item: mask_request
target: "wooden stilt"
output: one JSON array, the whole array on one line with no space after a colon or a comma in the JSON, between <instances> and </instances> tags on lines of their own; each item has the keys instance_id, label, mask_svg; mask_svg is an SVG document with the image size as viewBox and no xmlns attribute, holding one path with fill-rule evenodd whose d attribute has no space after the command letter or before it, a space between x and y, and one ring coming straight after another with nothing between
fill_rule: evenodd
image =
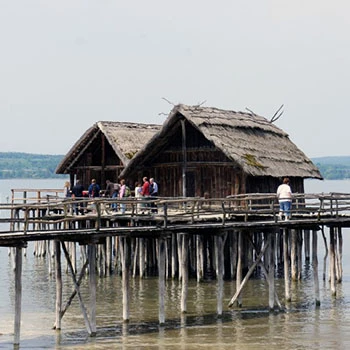
<instances>
[{"instance_id":1,"label":"wooden stilt","mask_svg":"<svg viewBox=\"0 0 350 350\"><path fill-rule=\"evenodd\" d=\"M96 244L89 244L88 247L89 272L89 278L90 300L90 328L91 326L90 336L96 336L96 280ZM77 283L77 288L79 288L79 286Z\"/></svg>"},{"instance_id":2,"label":"wooden stilt","mask_svg":"<svg viewBox=\"0 0 350 350\"><path fill-rule=\"evenodd\" d=\"M158 243L159 247L158 248L158 253L159 255L158 260L159 282L159 324L164 326L165 322L165 239L163 238L159 238Z\"/></svg>"},{"instance_id":3,"label":"wooden stilt","mask_svg":"<svg viewBox=\"0 0 350 350\"><path fill-rule=\"evenodd\" d=\"M181 265L182 286L181 295L181 312L186 314L187 310L187 305L188 283L188 235L186 234L182 234L182 244Z\"/></svg>"},{"instance_id":4,"label":"wooden stilt","mask_svg":"<svg viewBox=\"0 0 350 350\"><path fill-rule=\"evenodd\" d=\"M124 323L129 321L130 313L129 290L130 290L129 285L130 263L131 256L130 251L130 247L131 243L129 237L126 237L122 238L122 246L121 244L122 252L122 278L123 300L123 319Z\"/></svg>"},{"instance_id":5,"label":"wooden stilt","mask_svg":"<svg viewBox=\"0 0 350 350\"><path fill-rule=\"evenodd\" d=\"M308 261L310 260L310 230L304 230L304 248L305 260Z\"/></svg>"},{"instance_id":6,"label":"wooden stilt","mask_svg":"<svg viewBox=\"0 0 350 350\"><path fill-rule=\"evenodd\" d=\"M325 235L323 227L322 228L322 235L325 247L325 255L323 261L323 281L327 280L326 279L326 271L327 265L328 249L327 240Z\"/></svg>"},{"instance_id":7,"label":"wooden stilt","mask_svg":"<svg viewBox=\"0 0 350 350\"><path fill-rule=\"evenodd\" d=\"M171 237L171 277L173 280L176 276L178 269L177 271L177 266L178 262L177 261L177 253L176 247L177 243L176 234L172 234Z\"/></svg>"},{"instance_id":8,"label":"wooden stilt","mask_svg":"<svg viewBox=\"0 0 350 350\"><path fill-rule=\"evenodd\" d=\"M330 242L329 246L330 256L330 284L332 296L336 296L336 271L335 252L335 239L334 228L332 225L330 228Z\"/></svg>"},{"instance_id":9,"label":"wooden stilt","mask_svg":"<svg viewBox=\"0 0 350 350\"><path fill-rule=\"evenodd\" d=\"M56 319L55 321L56 329L59 330L61 329L61 320L62 298L62 276L61 257L60 241L56 240L54 241L55 257L55 266L56 288Z\"/></svg>"},{"instance_id":10,"label":"wooden stilt","mask_svg":"<svg viewBox=\"0 0 350 350\"><path fill-rule=\"evenodd\" d=\"M215 240L217 248L216 260L217 280L217 313L219 317L221 317L223 313L223 290L224 262L224 256L223 241L223 237L221 236L215 236Z\"/></svg>"},{"instance_id":11,"label":"wooden stilt","mask_svg":"<svg viewBox=\"0 0 350 350\"><path fill-rule=\"evenodd\" d=\"M145 251L144 238L139 238L139 270L140 278L144 278L145 268Z\"/></svg>"},{"instance_id":12,"label":"wooden stilt","mask_svg":"<svg viewBox=\"0 0 350 350\"><path fill-rule=\"evenodd\" d=\"M239 296L246 283L248 282L250 276L251 276L255 269L258 263L259 264L260 263L263 256L264 256L265 252L269 245L269 242L266 242L266 243L255 261L249 269L246 275L239 286L238 287L235 294L230 301L228 305L229 307L233 306L233 305Z\"/></svg>"},{"instance_id":13,"label":"wooden stilt","mask_svg":"<svg viewBox=\"0 0 350 350\"><path fill-rule=\"evenodd\" d=\"M315 299L316 307L320 307L320 296L319 285L318 270L318 266L317 247L317 231L313 230L312 233L312 257L313 275L314 279L315 295Z\"/></svg>"},{"instance_id":14,"label":"wooden stilt","mask_svg":"<svg viewBox=\"0 0 350 350\"><path fill-rule=\"evenodd\" d=\"M284 271L285 291L285 298L286 302L290 302L291 300L290 287L290 273L289 269L288 242L289 242L288 235L288 231L285 227L283 230L283 255Z\"/></svg>"},{"instance_id":15,"label":"wooden stilt","mask_svg":"<svg viewBox=\"0 0 350 350\"><path fill-rule=\"evenodd\" d=\"M342 228L340 227L338 227L338 255L337 253L338 259L338 270L337 268L338 273L337 278L337 282L340 283L342 282L342 276L343 268L342 263L343 249L343 245Z\"/></svg>"},{"instance_id":16,"label":"wooden stilt","mask_svg":"<svg viewBox=\"0 0 350 350\"><path fill-rule=\"evenodd\" d=\"M241 285L242 285L242 269L243 249L243 240L242 233L240 230L238 233L238 255L236 275L236 288L237 292L239 290ZM240 294L241 293L237 294L237 305L240 307L242 307L242 298Z\"/></svg>"},{"instance_id":17,"label":"wooden stilt","mask_svg":"<svg viewBox=\"0 0 350 350\"><path fill-rule=\"evenodd\" d=\"M21 312L22 292L22 247L16 247L15 250L15 309L14 332L14 345L19 345L20 341Z\"/></svg>"},{"instance_id":18,"label":"wooden stilt","mask_svg":"<svg viewBox=\"0 0 350 350\"><path fill-rule=\"evenodd\" d=\"M197 277L197 282L201 282L202 281L204 276L203 269L203 238L201 235L197 235L196 238L196 259L197 263L196 267Z\"/></svg>"},{"instance_id":19,"label":"wooden stilt","mask_svg":"<svg viewBox=\"0 0 350 350\"><path fill-rule=\"evenodd\" d=\"M85 324L88 332L90 336L94 336L96 333L96 328L93 332L88 316L87 312L82 299L79 286L69 254L69 253L64 242L62 242L62 248L64 252L67 262L67 264L70 270L79 301L80 306L84 319ZM89 268L90 266L89 273L90 281L95 279L95 286L96 284L96 271L95 267L96 255L95 244L91 244L91 248L89 244ZM93 287L90 282L90 288L92 287L92 290L90 290L90 296L92 292L91 303L91 315L90 315L92 322L95 322L96 316L96 311L95 313L96 308L95 303L96 305L96 287L97 286ZM60 314L62 319L62 311ZM94 255L90 252L93 251Z\"/></svg>"},{"instance_id":20,"label":"wooden stilt","mask_svg":"<svg viewBox=\"0 0 350 350\"><path fill-rule=\"evenodd\" d=\"M273 233L269 233L269 268L268 272L269 286L269 306L270 310L274 310L275 302L274 304L275 298L275 285L274 281L275 263L275 234Z\"/></svg>"},{"instance_id":21,"label":"wooden stilt","mask_svg":"<svg viewBox=\"0 0 350 350\"><path fill-rule=\"evenodd\" d=\"M297 230L297 276L298 280L301 280L302 266L302 232L301 230Z\"/></svg>"},{"instance_id":22,"label":"wooden stilt","mask_svg":"<svg viewBox=\"0 0 350 350\"><path fill-rule=\"evenodd\" d=\"M178 277L180 281L182 278L182 261L183 263L182 254L182 240L183 238L181 234L177 234L177 248L178 262L179 266L178 271Z\"/></svg>"},{"instance_id":23,"label":"wooden stilt","mask_svg":"<svg viewBox=\"0 0 350 350\"><path fill-rule=\"evenodd\" d=\"M297 264L297 233L295 229L292 229L291 232L291 253L290 257L291 261L291 278L294 282L295 281L298 279Z\"/></svg>"}]
</instances>

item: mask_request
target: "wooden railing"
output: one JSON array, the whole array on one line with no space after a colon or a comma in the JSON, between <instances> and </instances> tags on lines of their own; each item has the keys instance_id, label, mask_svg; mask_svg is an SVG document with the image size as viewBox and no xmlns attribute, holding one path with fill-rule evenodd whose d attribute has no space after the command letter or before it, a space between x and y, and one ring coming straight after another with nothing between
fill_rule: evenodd
<instances>
[{"instance_id":1,"label":"wooden railing","mask_svg":"<svg viewBox=\"0 0 350 350\"><path fill-rule=\"evenodd\" d=\"M279 205L275 194L270 193L237 195L224 198L202 198L198 197L180 198L147 198L138 199L134 198L114 199L102 197L93 199L89 198L61 198L61 190L40 189L42 190L12 190L12 203L0 204L0 233L13 232L20 232L47 231L59 227L68 229L74 223L90 220L93 224L95 229L100 230L103 220L128 221L131 226L137 223L154 222L160 227L166 228L173 223L181 224L182 222L189 225L200 222L219 222L224 226L227 222L268 221L277 222L279 209ZM339 193L301 194L293 194L292 219L304 220L317 219L320 223L323 219L331 217L336 218L350 216L350 194ZM126 205L125 213L120 212L121 203ZM112 204L119 207L118 211L112 211ZM20 197L15 197L20 192L25 193ZM75 207L79 214L75 215ZM34 196L27 195L34 192Z\"/></svg>"}]
</instances>

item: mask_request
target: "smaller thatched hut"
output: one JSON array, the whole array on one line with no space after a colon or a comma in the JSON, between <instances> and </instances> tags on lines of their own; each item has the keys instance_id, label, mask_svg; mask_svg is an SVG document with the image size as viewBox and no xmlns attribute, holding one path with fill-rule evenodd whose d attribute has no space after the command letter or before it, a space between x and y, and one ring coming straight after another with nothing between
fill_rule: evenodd
<instances>
[{"instance_id":1,"label":"smaller thatched hut","mask_svg":"<svg viewBox=\"0 0 350 350\"><path fill-rule=\"evenodd\" d=\"M127 178L130 182L141 179L145 176L154 177L160 185L160 195L165 196L203 196L207 194L211 197L217 198L240 193L260 193L275 192L282 176L290 176L293 192L304 192L303 179L308 178L322 179L320 172L308 157L289 139L288 134L263 117L250 113L228 111L209 107L178 105L173 108L159 132L130 160L120 176Z\"/></svg>"},{"instance_id":2,"label":"smaller thatched hut","mask_svg":"<svg viewBox=\"0 0 350 350\"><path fill-rule=\"evenodd\" d=\"M70 174L70 179L71 183L75 183L75 178L79 178L86 187L89 183L94 177L103 187L107 178L113 182L117 182L121 172L131 159L150 139L160 129L160 125L154 125L137 123L123 122L100 121L96 123L84 133L78 141L73 146L57 167L56 174Z\"/></svg>"}]
</instances>

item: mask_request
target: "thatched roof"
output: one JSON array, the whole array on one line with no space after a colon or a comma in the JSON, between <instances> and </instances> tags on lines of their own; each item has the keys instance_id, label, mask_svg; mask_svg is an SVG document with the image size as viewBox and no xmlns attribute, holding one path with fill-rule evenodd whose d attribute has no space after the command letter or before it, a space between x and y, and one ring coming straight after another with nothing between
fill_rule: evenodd
<instances>
[{"instance_id":1,"label":"thatched roof","mask_svg":"<svg viewBox=\"0 0 350 350\"><path fill-rule=\"evenodd\" d=\"M161 127L160 125L123 122L100 121L96 123L86 131L72 147L56 169L57 174L68 173L70 168L73 167L83 153L92 142L103 133L116 154L122 162L124 166L127 165L130 160L152 137Z\"/></svg>"},{"instance_id":2,"label":"thatched roof","mask_svg":"<svg viewBox=\"0 0 350 350\"><path fill-rule=\"evenodd\" d=\"M289 135L265 118L251 113L229 111L208 107L177 105L173 109L164 123L160 132L154 135L150 142L143 147L122 172L121 176L126 176L135 170L139 169L164 148L170 135L176 130L176 125L183 117L218 149L222 151L233 163L238 164L247 175L281 177L285 176L307 178L317 178L322 179L320 172L307 156L289 139Z\"/></svg>"}]
</instances>

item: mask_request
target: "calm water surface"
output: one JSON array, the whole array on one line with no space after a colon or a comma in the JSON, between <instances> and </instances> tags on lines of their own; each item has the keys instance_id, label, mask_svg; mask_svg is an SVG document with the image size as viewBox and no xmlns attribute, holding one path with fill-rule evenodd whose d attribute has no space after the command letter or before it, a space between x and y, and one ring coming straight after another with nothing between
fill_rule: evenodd
<instances>
[{"instance_id":1,"label":"calm water surface","mask_svg":"<svg viewBox=\"0 0 350 350\"><path fill-rule=\"evenodd\" d=\"M48 258L38 258L33 256L33 248L30 243L23 261L23 290L21 336L20 349L173 349L238 349L243 350L258 349L284 350L297 349L350 349L350 248L349 229L344 229L343 283L337 286L337 299L332 299L328 281L322 282L323 241L319 234L319 271L321 308L315 309L312 268L309 264L305 264L301 281L292 285L292 303L285 312L267 313L268 297L265 280L251 280L244 291L243 309L227 309L224 304L224 315L220 320L216 316L216 282L199 283L190 279L188 303L188 313L184 316L180 315L180 303L181 287L178 281L168 280L166 286L166 326L158 327L158 283L156 278L131 279L131 307L129 324L122 324L122 313L121 278L115 275L97 280L97 336L93 338L88 337L78 301L75 299L62 320L62 328L60 332L52 330L55 319L55 280L48 272ZM13 349L14 288L13 263L7 249L0 247L0 349ZM11 188L63 188L63 180L0 180L0 197L5 202ZM350 181L325 181L307 180L306 185L306 192L350 192ZM227 281L224 286L225 304L229 301L235 292L235 282ZM71 277L64 273L64 301L72 291ZM284 280L276 280L278 294L282 303L284 294ZM89 300L86 280L82 285L82 296L88 308Z\"/></svg>"}]
</instances>

